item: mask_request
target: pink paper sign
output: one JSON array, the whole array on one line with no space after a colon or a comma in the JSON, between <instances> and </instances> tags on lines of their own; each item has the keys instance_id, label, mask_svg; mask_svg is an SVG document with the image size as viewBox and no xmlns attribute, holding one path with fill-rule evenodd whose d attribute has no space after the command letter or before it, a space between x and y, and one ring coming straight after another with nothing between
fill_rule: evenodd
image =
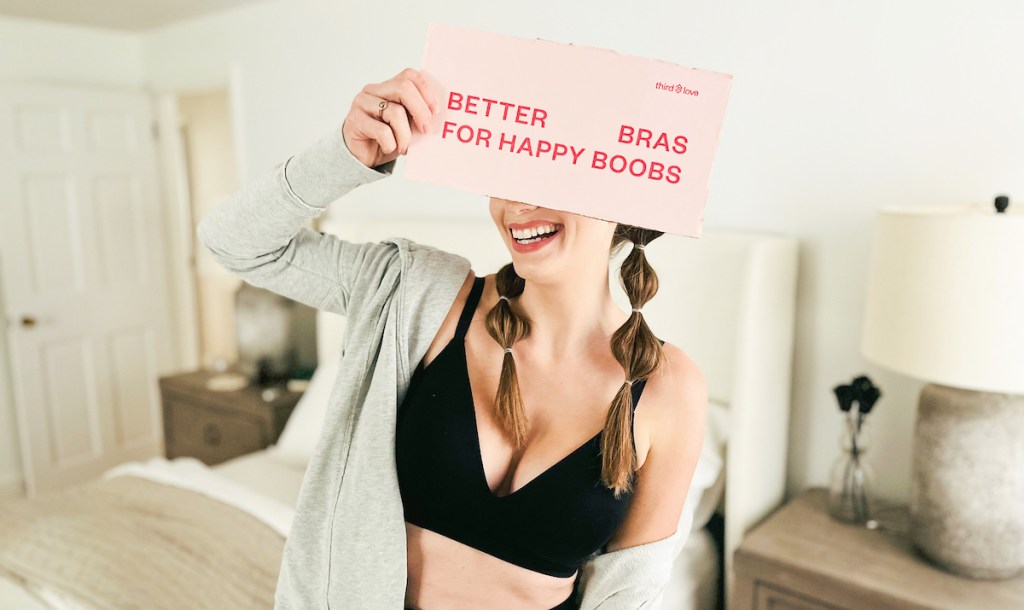
<instances>
[{"instance_id":1,"label":"pink paper sign","mask_svg":"<svg viewBox=\"0 0 1024 610\"><path fill-rule=\"evenodd\" d=\"M404 178L450 186L472 192L682 235L700 237L709 179L731 83L732 76L593 47L514 37L432 22L421 69L437 89L442 110L434 116L430 134L414 131L403 173Z\"/></svg>"}]
</instances>

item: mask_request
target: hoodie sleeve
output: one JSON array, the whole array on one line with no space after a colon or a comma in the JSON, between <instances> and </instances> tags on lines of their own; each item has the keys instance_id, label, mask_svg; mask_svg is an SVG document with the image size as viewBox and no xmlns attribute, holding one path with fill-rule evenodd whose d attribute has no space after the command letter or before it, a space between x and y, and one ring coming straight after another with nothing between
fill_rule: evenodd
<instances>
[{"instance_id":1,"label":"hoodie sleeve","mask_svg":"<svg viewBox=\"0 0 1024 610\"><path fill-rule=\"evenodd\" d=\"M582 567L578 601L580 610L620 610L655 609L660 607L663 591L672 578L672 569L676 557L685 542L688 532L678 528L675 533L664 539L597 555L585 562Z\"/></svg>"},{"instance_id":2,"label":"hoodie sleeve","mask_svg":"<svg viewBox=\"0 0 1024 610\"><path fill-rule=\"evenodd\" d=\"M391 175L395 165L394 160L375 168L368 167L351 154L339 127L311 146L237 192L221 203L200 222L197 231L199 239L225 269L247 282L318 309L346 315L356 279L364 268L396 255L394 246L386 243L355 243L307 228L306 221L321 214L331 203L357 187Z\"/></svg>"}]
</instances>

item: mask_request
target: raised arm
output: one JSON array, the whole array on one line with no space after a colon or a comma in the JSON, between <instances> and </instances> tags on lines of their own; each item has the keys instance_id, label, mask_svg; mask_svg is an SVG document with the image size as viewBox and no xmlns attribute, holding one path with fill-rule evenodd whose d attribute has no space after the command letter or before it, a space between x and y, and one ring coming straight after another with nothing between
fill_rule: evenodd
<instances>
[{"instance_id":1,"label":"raised arm","mask_svg":"<svg viewBox=\"0 0 1024 610\"><path fill-rule=\"evenodd\" d=\"M330 204L357 187L391 175L398 155L406 153L411 135L408 112L413 112L418 125L429 124L433 101L426 84L431 107L424 100L417 81L427 82L418 72L406 70L394 78L382 83L368 85L357 95L341 127L222 202L200 222L197 233L200 240L222 266L245 281L316 308L346 315L356 279L365 267L382 263L394 256L393 247L382 243L355 243L309 229L305 222L323 212ZM387 110L378 116L379 100L389 100Z\"/></svg>"},{"instance_id":2,"label":"raised arm","mask_svg":"<svg viewBox=\"0 0 1024 610\"><path fill-rule=\"evenodd\" d=\"M305 226L308 220L321 214L330 203L362 184L372 182L391 174L395 161L380 166L380 171L369 168L352 156L345 144L340 130L334 130L321 140L231 196L211 211L198 226L199 239L223 267L250 284L264 288L316 308L344 315L347 309L350 279L358 273L361 262L376 245L347 242L333 235L316 232Z\"/></svg>"}]
</instances>

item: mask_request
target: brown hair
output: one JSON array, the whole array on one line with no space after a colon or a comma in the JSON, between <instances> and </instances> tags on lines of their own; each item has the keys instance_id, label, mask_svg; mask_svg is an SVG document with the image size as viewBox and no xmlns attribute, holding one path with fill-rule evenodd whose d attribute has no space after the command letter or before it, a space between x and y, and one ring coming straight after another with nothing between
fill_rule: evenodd
<instances>
[{"instance_id":1,"label":"brown hair","mask_svg":"<svg viewBox=\"0 0 1024 610\"><path fill-rule=\"evenodd\" d=\"M617 500L623 492L632 493L637 459L631 438L633 406L630 380L637 382L648 377L663 366L665 357L661 344L650 329L639 311L632 311L626 322L612 334L610 343L613 355L625 371L626 378L611 402L602 433L602 482L613 491ZM508 300L500 298L486 316L487 331L505 350L495 402L498 423L517 449L524 447L527 433L527 422L517 376L514 358L509 350L515 342L528 336L531 329L531 320L513 311ZM646 258L643 248L634 247L620 266L620 279L633 309L641 309L658 291L658 277ZM615 228L608 256L613 257L627 241L644 246L664 233L620 223ZM514 298L523 292L525 280L518 276L511 261L496 273L496 290L500 297Z\"/></svg>"}]
</instances>

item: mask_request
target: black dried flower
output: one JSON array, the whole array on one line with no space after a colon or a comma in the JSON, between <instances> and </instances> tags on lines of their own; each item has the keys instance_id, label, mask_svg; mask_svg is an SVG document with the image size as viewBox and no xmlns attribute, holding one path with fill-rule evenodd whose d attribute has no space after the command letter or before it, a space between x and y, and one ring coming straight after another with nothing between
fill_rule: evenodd
<instances>
[{"instance_id":1,"label":"black dried flower","mask_svg":"<svg viewBox=\"0 0 1024 610\"><path fill-rule=\"evenodd\" d=\"M859 399L861 407L861 412L866 414L870 412L873 406L881 396L881 391L876 387L872 387L867 389L860 395Z\"/></svg>"},{"instance_id":2,"label":"black dried flower","mask_svg":"<svg viewBox=\"0 0 1024 610\"><path fill-rule=\"evenodd\" d=\"M837 386L833 389L842 412L849 412L854 402L859 404L859 413L865 415L870 412L874 405L881 396L881 390L875 386L867 376L863 375L854 378L850 384Z\"/></svg>"},{"instance_id":3,"label":"black dried flower","mask_svg":"<svg viewBox=\"0 0 1024 610\"><path fill-rule=\"evenodd\" d=\"M844 412L848 412L850 409L855 398L854 388L850 385L839 385L833 389L839 403L840 409Z\"/></svg>"}]
</instances>

